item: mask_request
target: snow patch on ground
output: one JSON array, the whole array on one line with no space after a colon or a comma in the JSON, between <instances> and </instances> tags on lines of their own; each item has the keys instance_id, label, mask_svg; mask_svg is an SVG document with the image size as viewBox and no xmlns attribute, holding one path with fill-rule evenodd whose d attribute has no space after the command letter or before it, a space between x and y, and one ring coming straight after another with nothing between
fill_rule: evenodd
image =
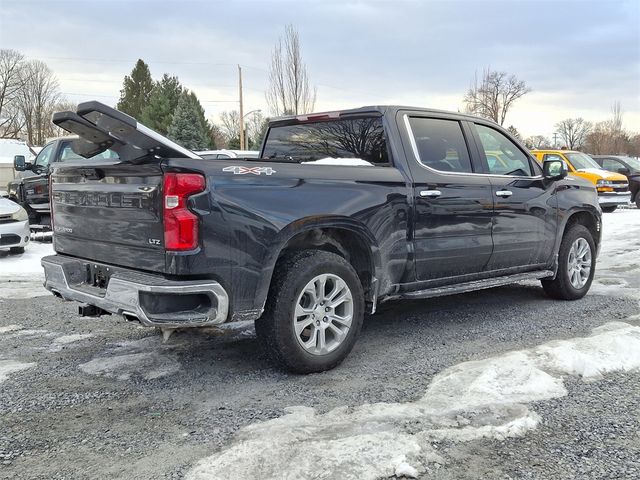
<instances>
[{"instance_id":1,"label":"snow patch on ground","mask_svg":"<svg viewBox=\"0 0 640 480\"><path fill-rule=\"evenodd\" d=\"M434 440L468 441L483 437L502 439L525 434L536 427L542 419L525 404L567 395L561 375L569 374L591 379L614 371L640 369L640 327L617 321L597 329L588 337L549 342L531 349L512 352L488 359L467 362L448 368L435 377L422 397L414 402L365 404L355 408L339 407L321 415L309 407L292 407L280 418L253 424L242 429L227 448L203 460L190 471L187 478L191 480L233 478L290 479L307 478L313 473L315 479L372 479L395 475L397 471L419 475L440 459L430 443Z\"/></svg>"},{"instance_id":2,"label":"snow patch on ground","mask_svg":"<svg viewBox=\"0 0 640 480\"><path fill-rule=\"evenodd\" d=\"M13 360L0 360L0 384L9 378L8 377L11 373L21 371L32 367L36 365L36 363L26 363L20 362Z\"/></svg>"},{"instance_id":3,"label":"snow patch on ground","mask_svg":"<svg viewBox=\"0 0 640 480\"><path fill-rule=\"evenodd\" d=\"M30 298L38 296L51 295L42 285L44 281L44 275L42 267L40 263L41 257L55 254L52 244L32 242L27 245L24 254L11 254L6 251L0 251L0 298Z\"/></svg>"},{"instance_id":4,"label":"snow patch on ground","mask_svg":"<svg viewBox=\"0 0 640 480\"><path fill-rule=\"evenodd\" d=\"M56 338L53 343L49 349L49 351L54 352L60 351L68 345L94 336L93 334L72 334L70 335L66 335Z\"/></svg>"},{"instance_id":5,"label":"snow patch on ground","mask_svg":"<svg viewBox=\"0 0 640 480\"><path fill-rule=\"evenodd\" d=\"M619 209L614 212L603 214L602 229L603 234L601 251L597 261L595 277L591 289L591 293L606 295L623 295L632 297L640 300L640 209Z\"/></svg>"},{"instance_id":6,"label":"snow patch on ground","mask_svg":"<svg viewBox=\"0 0 640 480\"><path fill-rule=\"evenodd\" d=\"M13 324L5 326L0 326L0 334L8 333L16 331L23 329L23 327L19 325Z\"/></svg>"},{"instance_id":7,"label":"snow patch on ground","mask_svg":"<svg viewBox=\"0 0 640 480\"><path fill-rule=\"evenodd\" d=\"M114 378L121 380L128 380L133 377L139 377L149 380L160 378L174 374L181 369L176 354L170 351L176 346L170 345L162 345L161 338L153 336L136 341L129 341L118 344L99 356L79 366L80 370L88 374Z\"/></svg>"}]
</instances>

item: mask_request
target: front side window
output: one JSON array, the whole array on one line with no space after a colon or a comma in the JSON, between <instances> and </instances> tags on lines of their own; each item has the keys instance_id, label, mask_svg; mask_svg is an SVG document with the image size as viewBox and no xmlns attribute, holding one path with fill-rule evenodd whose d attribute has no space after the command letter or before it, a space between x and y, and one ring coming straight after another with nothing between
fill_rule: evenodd
<instances>
[{"instance_id":1,"label":"front side window","mask_svg":"<svg viewBox=\"0 0 640 480\"><path fill-rule=\"evenodd\" d=\"M609 171L616 172L620 169L622 169L626 167L619 161L614 159L610 159L608 158L603 160L603 167L604 169Z\"/></svg>"},{"instance_id":2,"label":"front side window","mask_svg":"<svg viewBox=\"0 0 640 480\"><path fill-rule=\"evenodd\" d=\"M456 172L469 173L473 172L468 150L461 126L458 121L452 120L417 117L410 117L409 122L417 151L419 162L428 167L443 172Z\"/></svg>"},{"instance_id":3,"label":"front side window","mask_svg":"<svg viewBox=\"0 0 640 480\"><path fill-rule=\"evenodd\" d=\"M43 169L49 166L49 164L53 155L54 144L52 143L45 146L40 152L37 156L35 160L35 165Z\"/></svg>"},{"instance_id":4,"label":"front side window","mask_svg":"<svg viewBox=\"0 0 640 480\"><path fill-rule=\"evenodd\" d=\"M485 155L488 167L488 173L500 175L531 176L532 172L528 156L503 134L495 129L483 125L477 124L475 126Z\"/></svg>"},{"instance_id":5,"label":"front side window","mask_svg":"<svg viewBox=\"0 0 640 480\"><path fill-rule=\"evenodd\" d=\"M571 153L565 153L565 155L575 170L596 169L601 169L600 165L599 165L589 156L583 153L579 152L573 152Z\"/></svg>"},{"instance_id":6,"label":"front side window","mask_svg":"<svg viewBox=\"0 0 640 480\"><path fill-rule=\"evenodd\" d=\"M309 162L328 163L333 160L356 159L364 165L369 164L377 166L389 166L389 161L385 135L381 117L367 117L365 118L349 118L290 125L276 126L269 129L263 152L263 159L285 160L289 158L301 162Z\"/></svg>"}]
</instances>

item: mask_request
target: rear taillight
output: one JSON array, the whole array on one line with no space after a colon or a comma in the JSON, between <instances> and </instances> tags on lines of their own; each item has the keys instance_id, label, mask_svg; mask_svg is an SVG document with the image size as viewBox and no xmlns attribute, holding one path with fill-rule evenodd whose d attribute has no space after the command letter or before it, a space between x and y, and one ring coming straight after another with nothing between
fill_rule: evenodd
<instances>
[{"instance_id":1,"label":"rear taillight","mask_svg":"<svg viewBox=\"0 0 640 480\"><path fill-rule=\"evenodd\" d=\"M163 207L164 241L166 250L177 250L181 251L194 249L198 246L199 230L198 216L189 210L187 206L188 197L205 190L205 178L198 174L174 173L166 173L163 179Z\"/></svg>"}]
</instances>

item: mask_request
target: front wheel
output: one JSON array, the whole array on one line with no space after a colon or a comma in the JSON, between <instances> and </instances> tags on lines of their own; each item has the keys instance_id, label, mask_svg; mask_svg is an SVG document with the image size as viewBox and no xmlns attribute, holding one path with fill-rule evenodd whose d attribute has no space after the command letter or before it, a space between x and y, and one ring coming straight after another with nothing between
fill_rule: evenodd
<instances>
[{"instance_id":1,"label":"front wheel","mask_svg":"<svg viewBox=\"0 0 640 480\"><path fill-rule=\"evenodd\" d=\"M306 250L293 255L281 263L276 269L263 315L255 324L257 333L272 358L279 364L289 370L299 373L321 372L333 368L343 361L352 349L362 326L364 314L364 293L359 277L351 265L343 258L333 253L316 250Z\"/></svg>"},{"instance_id":2,"label":"front wheel","mask_svg":"<svg viewBox=\"0 0 640 480\"><path fill-rule=\"evenodd\" d=\"M606 213L610 213L614 212L617 208L617 206L613 205L615 206L612 206L602 207L602 211Z\"/></svg>"},{"instance_id":3,"label":"front wheel","mask_svg":"<svg viewBox=\"0 0 640 480\"><path fill-rule=\"evenodd\" d=\"M561 243L558 255L558 270L556 276L553 280L544 279L541 281L544 291L552 298L567 300L574 300L584 297L590 288L595 271L596 249L591 232L583 225L575 224L566 231Z\"/></svg>"}]
</instances>

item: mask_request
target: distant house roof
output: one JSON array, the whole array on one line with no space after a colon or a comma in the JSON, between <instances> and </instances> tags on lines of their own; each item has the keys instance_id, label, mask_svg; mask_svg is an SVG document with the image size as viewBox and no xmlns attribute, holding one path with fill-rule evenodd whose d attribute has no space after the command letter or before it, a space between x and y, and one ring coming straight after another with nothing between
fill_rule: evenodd
<instances>
[{"instance_id":1,"label":"distant house roof","mask_svg":"<svg viewBox=\"0 0 640 480\"><path fill-rule=\"evenodd\" d=\"M33 154L26 142L21 140L0 138L0 164L7 164L5 163L13 164L13 159L15 155L23 155L27 158L33 157Z\"/></svg>"}]
</instances>

